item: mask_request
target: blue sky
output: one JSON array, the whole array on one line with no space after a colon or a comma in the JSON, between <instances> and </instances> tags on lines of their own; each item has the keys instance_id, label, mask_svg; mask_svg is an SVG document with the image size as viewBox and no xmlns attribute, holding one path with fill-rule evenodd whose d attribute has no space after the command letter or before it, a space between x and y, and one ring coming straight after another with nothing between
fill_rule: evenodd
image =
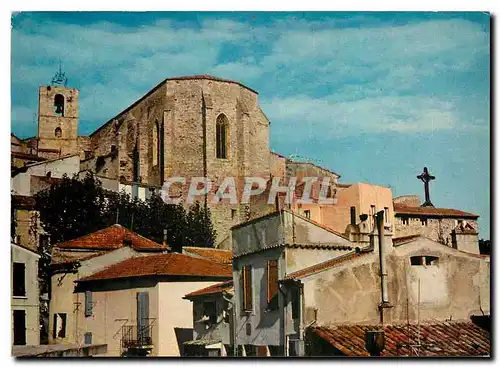
<instances>
[{"instance_id":1,"label":"blue sky","mask_svg":"<svg viewBox=\"0 0 500 367\"><path fill-rule=\"evenodd\" d=\"M61 59L71 87L80 88L80 134L85 136L133 102L166 77L196 74L209 74L237 80L258 91L261 107L271 121L271 148L280 153L308 158L341 174L341 182L362 181L392 186L394 196L418 193L423 199L423 184L415 178L425 165L436 178L431 184L431 199L435 206L456 208L480 214L480 238L490 238L490 90L490 16L485 13L420 13L302 12L124 13L55 13L16 13L12 19L12 132L21 137L36 136L37 86L50 83Z\"/></svg>"}]
</instances>

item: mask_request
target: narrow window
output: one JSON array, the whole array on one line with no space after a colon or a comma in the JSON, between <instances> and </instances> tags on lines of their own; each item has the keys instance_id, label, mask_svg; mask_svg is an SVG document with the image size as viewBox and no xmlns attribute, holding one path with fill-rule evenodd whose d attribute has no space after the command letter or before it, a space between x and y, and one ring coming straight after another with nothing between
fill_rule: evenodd
<instances>
[{"instance_id":1,"label":"narrow window","mask_svg":"<svg viewBox=\"0 0 500 367\"><path fill-rule=\"evenodd\" d=\"M371 205L370 210L371 226L373 229L375 226L375 221L376 209L375 205Z\"/></svg>"},{"instance_id":2,"label":"narrow window","mask_svg":"<svg viewBox=\"0 0 500 367\"><path fill-rule=\"evenodd\" d=\"M403 217L401 218L402 222L403 225L407 225L409 224L409 220L408 217Z\"/></svg>"},{"instance_id":3,"label":"narrow window","mask_svg":"<svg viewBox=\"0 0 500 367\"><path fill-rule=\"evenodd\" d=\"M88 345L92 344L92 333L90 332L86 332L84 335L84 344L87 344Z\"/></svg>"},{"instance_id":4,"label":"narrow window","mask_svg":"<svg viewBox=\"0 0 500 367\"><path fill-rule=\"evenodd\" d=\"M92 293L91 291L86 291L85 294L85 317L87 317L92 316L93 312Z\"/></svg>"},{"instance_id":5,"label":"narrow window","mask_svg":"<svg viewBox=\"0 0 500 367\"><path fill-rule=\"evenodd\" d=\"M292 314L292 319L297 319L299 318L299 314L300 304L299 306L300 298L299 291L298 287L293 287L291 290L291 294Z\"/></svg>"},{"instance_id":6,"label":"narrow window","mask_svg":"<svg viewBox=\"0 0 500 367\"><path fill-rule=\"evenodd\" d=\"M54 320L53 327L54 325L53 332L53 337L54 339L59 338L65 338L66 336L66 313L58 313L54 314Z\"/></svg>"},{"instance_id":7,"label":"narrow window","mask_svg":"<svg viewBox=\"0 0 500 367\"><path fill-rule=\"evenodd\" d=\"M311 215L310 217L310 210L304 210L304 216L309 219L310 219Z\"/></svg>"},{"instance_id":8,"label":"narrow window","mask_svg":"<svg viewBox=\"0 0 500 367\"><path fill-rule=\"evenodd\" d=\"M267 301L269 309L275 309L277 306L278 281L278 260L271 260L267 262Z\"/></svg>"},{"instance_id":9,"label":"narrow window","mask_svg":"<svg viewBox=\"0 0 500 367\"><path fill-rule=\"evenodd\" d=\"M216 124L216 158L227 159L227 139L228 121L225 115L222 114L217 117Z\"/></svg>"},{"instance_id":10,"label":"narrow window","mask_svg":"<svg viewBox=\"0 0 500 367\"><path fill-rule=\"evenodd\" d=\"M421 221L421 225L423 226L427 226L427 218L421 218L420 221Z\"/></svg>"},{"instance_id":11,"label":"narrow window","mask_svg":"<svg viewBox=\"0 0 500 367\"><path fill-rule=\"evenodd\" d=\"M241 275L241 288L243 311L252 311L253 307L252 296L252 270L251 266L247 265L242 268Z\"/></svg>"},{"instance_id":12,"label":"narrow window","mask_svg":"<svg viewBox=\"0 0 500 367\"><path fill-rule=\"evenodd\" d=\"M13 296L18 297L22 297L26 296L25 279L25 265L24 263L14 262L13 265Z\"/></svg>"},{"instance_id":13,"label":"narrow window","mask_svg":"<svg viewBox=\"0 0 500 367\"><path fill-rule=\"evenodd\" d=\"M63 117L64 115L64 96L60 94L56 94L54 98L54 112L56 116L60 116Z\"/></svg>"},{"instance_id":14,"label":"narrow window","mask_svg":"<svg viewBox=\"0 0 500 367\"><path fill-rule=\"evenodd\" d=\"M214 324L217 322L216 304L215 301L207 301L203 302L203 316L204 316L208 317L211 323Z\"/></svg>"},{"instance_id":15,"label":"narrow window","mask_svg":"<svg viewBox=\"0 0 500 367\"><path fill-rule=\"evenodd\" d=\"M62 131L60 127L57 127L55 130L54 134L56 138L61 138L62 135Z\"/></svg>"},{"instance_id":16,"label":"narrow window","mask_svg":"<svg viewBox=\"0 0 500 367\"><path fill-rule=\"evenodd\" d=\"M158 165L159 144L159 125L157 119L153 125L152 150L152 165L154 166Z\"/></svg>"},{"instance_id":17,"label":"narrow window","mask_svg":"<svg viewBox=\"0 0 500 367\"><path fill-rule=\"evenodd\" d=\"M389 212L389 208L388 207L384 207L384 214L385 224L388 225L390 224Z\"/></svg>"},{"instance_id":18,"label":"narrow window","mask_svg":"<svg viewBox=\"0 0 500 367\"><path fill-rule=\"evenodd\" d=\"M231 219L232 219L234 220L236 216L236 211L237 213L236 209L231 209Z\"/></svg>"}]
</instances>

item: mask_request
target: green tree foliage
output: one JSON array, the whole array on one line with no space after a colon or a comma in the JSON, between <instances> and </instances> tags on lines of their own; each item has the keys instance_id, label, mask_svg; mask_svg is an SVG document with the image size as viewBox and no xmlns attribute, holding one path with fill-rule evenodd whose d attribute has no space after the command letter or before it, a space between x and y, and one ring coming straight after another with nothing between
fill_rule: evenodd
<instances>
[{"instance_id":1,"label":"green tree foliage","mask_svg":"<svg viewBox=\"0 0 500 367\"><path fill-rule=\"evenodd\" d=\"M479 239L479 245L480 253L486 255L490 255L491 253L491 240L489 240Z\"/></svg>"},{"instance_id":2,"label":"green tree foliage","mask_svg":"<svg viewBox=\"0 0 500 367\"><path fill-rule=\"evenodd\" d=\"M162 244L166 229L168 245L176 252L181 252L183 246L196 245L196 246L213 247L215 238L215 234L210 218L210 213L197 203L187 212L181 205L166 204L159 195L153 195L146 201L131 198L129 194L113 192L103 189L100 181L90 173L80 181L76 176L72 178L64 177L60 183L40 192L35 196L37 209L40 213L40 220L44 229L50 234L52 244L73 239L117 223L136 232L145 237Z\"/></svg>"}]
</instances>

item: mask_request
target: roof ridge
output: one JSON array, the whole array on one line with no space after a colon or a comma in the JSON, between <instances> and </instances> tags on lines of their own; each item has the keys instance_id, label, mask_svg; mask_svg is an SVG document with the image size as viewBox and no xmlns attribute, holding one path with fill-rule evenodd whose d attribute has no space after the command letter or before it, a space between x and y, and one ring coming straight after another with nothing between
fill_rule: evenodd
<instances>
[{"instance_id":1,"label":"roof ridge","mask_svg":"<svg viewBox=\"0 0 500 367\"><path fill-rule=\"evenodd\" d=\"M209 250L224 251L229 252L233 252L230 250L214 248L205 247L193 246L183 246L183 249L190 249L190 248L194 249Z\"/></svg>"}]
</instances>

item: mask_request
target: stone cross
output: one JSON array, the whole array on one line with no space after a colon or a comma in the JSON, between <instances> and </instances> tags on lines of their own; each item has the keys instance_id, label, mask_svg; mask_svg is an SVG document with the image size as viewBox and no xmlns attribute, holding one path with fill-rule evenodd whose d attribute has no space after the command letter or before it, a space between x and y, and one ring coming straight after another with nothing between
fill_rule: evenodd
<instances>
[{"instance_id":1,"label":"stone cross","mask_svg":"<svg viewBox=\"0 0 500 367\"><path fill-rule=\"evenodd\" d=\"M430 200L429 189L429 183L430 181L435 179L435 176L430 175L426 166L425 168L424 166L423 173L417 176L417 178L424 182L425 194L425 202L421 205L424 206L429 206L433 207L433 205Z\"/></svg>"}]
</instances>

